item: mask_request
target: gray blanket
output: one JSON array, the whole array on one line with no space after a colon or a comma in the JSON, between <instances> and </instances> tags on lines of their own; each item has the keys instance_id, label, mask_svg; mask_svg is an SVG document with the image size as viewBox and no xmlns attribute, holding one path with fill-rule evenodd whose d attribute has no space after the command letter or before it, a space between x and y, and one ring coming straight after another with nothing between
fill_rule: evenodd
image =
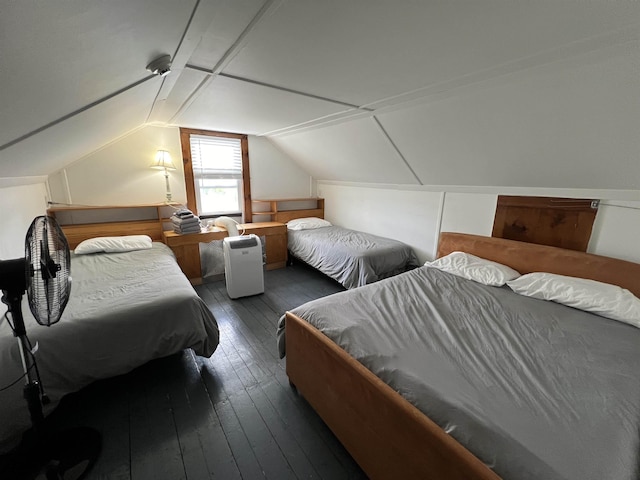
<instances>
[{"instance_id":1,"label":"gray blanket","mask_svg":"<svg viewBox=\"0 0 640 480\"><path fill-rule=\"evenodd\" d=\"M125 373L155 358L170 355L190 346L199 355L210 356L218 345L218 328L214 317L179 268L170 249L163 244L154 243L152 249L123 253L80 255L72 255L71 274L73 281L70 300L59 323L48 327L40 326L31 315L26 299L22 302L28 336L32 343L38 342L37 360L44 386L52 402L45 410L49 413L65 394L78 390L95 380ZM22 397L22 381L0 394L0 451L9 449L16 442L16 436L30 426L26 404ZM22 374L21 362L17 343L7 323L3 322L0 326L0 387L6 386Z\"/></svg>"},{"instance_id":2,"label":"gray blanket","mask_svg":"<svg viewBox=\"0 0 640 480\"><path fill-rule=\"evenodd\" d=\"M381 282L316 300L296 308L293 312L310 322L423 412L505 479L637 480L639 476L640 418L640 330L629 325L550 302L522 297L507 288L487 287L432 268L423 267ZM284 355L284 317L280 320L278 338L280 353Z\"/></svg>"},{"instance_id":3,"label":"gray blanket","mask_svg":"<svg viewBox=\"0 0 640 480\"><path fill-rule=\"evenodd\" d=\"M411 247L399 241L336 226L331 226L314 229L297 231L288 230L288 249L296 257L337 281L347 288L353 288L371 283L403 272L418 265L418 261Z\"/></svg>"}]
</instances>

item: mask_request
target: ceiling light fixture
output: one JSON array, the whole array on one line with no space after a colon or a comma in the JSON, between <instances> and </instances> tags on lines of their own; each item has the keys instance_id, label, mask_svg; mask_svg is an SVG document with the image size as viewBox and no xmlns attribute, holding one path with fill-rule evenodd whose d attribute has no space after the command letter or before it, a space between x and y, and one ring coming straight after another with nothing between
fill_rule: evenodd
<instances>
[{"instance_id":1,"label":"ceiling light fixture","mask_svg":"<svg viewBox=\"0 0 640 480\"><path fill-rule=\"evenodd\" d=\"M171 69L171 55L164 55L157 58L151 62L147 65L146 69L152 72L152 73L163 77L170 73Z\"/></svg>"}]
</instances>

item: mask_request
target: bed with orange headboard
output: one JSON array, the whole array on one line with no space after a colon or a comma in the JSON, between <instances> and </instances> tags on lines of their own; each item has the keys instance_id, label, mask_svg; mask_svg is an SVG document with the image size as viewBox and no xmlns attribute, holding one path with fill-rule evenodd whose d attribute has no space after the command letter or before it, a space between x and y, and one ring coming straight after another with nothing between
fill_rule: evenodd
<instances>
[{"instance_id":1,"label":"bed with orange headboard","mask_svg":"<svg viewBox=\"0 0 640 480\"><path fill-rule=\"evenodd\" d=\"M279 346L286 351L286 368L290 381L320 415L371 479L406 478L464 480L510 478L636 478L638 461L637 442L640 425L623 423L610 437L607 422L617 422L616 404L612 397L600 424L560 397L556 404L558 429L574 421L585 425L582 434L562 444L563 434L545 431L545 417L533 417L532 430L540 429L551 437L543 449L552 452L542 459L521 440L531 433L516 420L493 445L478 445L472 434L465 439L464 426L443 418L434 400L434 419L417 407L416 394L388 384L388 375L397 365L385 367L384 380L372 373L369 363L375 364L385 354L383 348L376 354L357 359L358 345L348 353L343 347L352 331L379 310L388 310L397 323L419 338L428 316L416 303L429 303L435 309L437 304L466 295L467 287L458 279L456 288L442 291L435 299L427 300L417 294L428 287L403 278L409 276L418 277L433 268L420 268L394 278L312 302L287 313L280 323ZM552 247L501 239L454 233L443 233L440 238L438 257L460 250L500 263L524 273L541 271L596 280L619 286L640 296L640 265L631 262ZM621 359L620 372L615 362L627 355L623 351L606 352L607 335L618 335L632 351L637 349L640 330L632 326L543 300L525 299L538 307L567 316L566 325L561 320L539 331L532 329L531 342L515 335L493 335L505 344L516 344L522 353L535 346L535 336L552 337L550 356L565 356L565 351L552 352L573 336L591 348L571 368L587 379L587 401L598 403L599 396L607 397L610 392L599 390L601 369L613 368L613 375L624 375ZM554 370L532 367L542 390L550 378L562 385L563 377L556 378ZM497 386L488 381L489 386L474 393L500 406ZM487 365L488 377L494 369L519 369L517 355L504 365ZM483 287L493 296L518 296L506 287ZM479 354L469 370L470 377L492 355ZM637 412L640 397L632 395L622 401L626 407ZM401 358L410 368L413 356L392 350L387 356ZM593 357L614 357L614 367L592 363ZM624 380L640 390L636 368ZM455 338L455 330L440 319L446 338ZM373 323L361 336L374 336L381 327ZM506 468L504 462L514 461L511 454L525 465ZM565 397L578 401L584 398L570 390ZM624 431L630 432L635 441L615 436ZM523 312L520 327L528 331L527 317ZM457 375L453 370L443 375L445 383ZM427 370L437 365L428 361L417 368ZM437 347L435 351L449 352L446 341ZM461 408L457 403L443 410L453 412ZM466 328L474 331L479 320L473 320ZM450 281L443 272L438 272L440 282ZM334 322L349 326L342 331ZM484 310L485 304L478 304L476 311ZM588 441L600 446L594 451ZM505 407L504 415L507 419L510 411ZM515 467L517 474L507 475ZM492 350L488 342L483 348ZM359 302L366 305L358 310Z\"/></svg>"}]
</instances>

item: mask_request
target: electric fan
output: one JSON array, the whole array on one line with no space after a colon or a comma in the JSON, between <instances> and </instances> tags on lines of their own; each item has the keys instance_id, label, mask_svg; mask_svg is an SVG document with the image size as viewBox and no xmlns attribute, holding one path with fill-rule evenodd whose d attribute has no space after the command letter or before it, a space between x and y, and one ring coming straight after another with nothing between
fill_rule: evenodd
<instances>
[{"instance_id":1,"label":"electric fan","mask_svg":"<svg viewBox=\"0 0 640 480\"><path fill-rule=\"evenodd\" d=\"M36 360L37 342L34 348L27 335L21 307L22 296L27 293L30 310L38 323L48 327L59 321L70 295L71 286L70 267L70 254L67 241L57 222L52 217L40 216L34 219L27 233L25 241L25 258L0 261L0 288L3 293L2 302L6 304L12 320L11 327L18 340L25 380L24 394L33 427L24 436L20 445L8 455L8 459L0 472L2 477L19 479L42 478L49 480L82 479L97 458L101 445L100 435L95 430L83 427L61 432L51 432L45 425L42 405L49 402L40 380Z\"/></svg>"}]
</instances>

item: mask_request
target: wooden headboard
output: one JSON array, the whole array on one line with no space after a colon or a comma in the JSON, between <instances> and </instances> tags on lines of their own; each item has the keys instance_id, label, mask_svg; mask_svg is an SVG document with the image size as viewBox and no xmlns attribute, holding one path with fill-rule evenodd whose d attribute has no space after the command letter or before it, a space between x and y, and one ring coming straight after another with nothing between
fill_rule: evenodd
<instances>
[{"instance_id":1,"label":"wooden headboard","mask_svg":"<svg viewBox=\"0 0 640 480\"><path fill-rule=\"evenodd\" d=\"M73 207L53 208L48 210L47 214L54 217L58 221L71 249L76 248L78 244L87 239L96 237L109 236L138 235L148 235L154 241L163 242L163 224L168 221L170 214L175 207L167 204L156 204L152 205Z\"/></svg>"},{"instance_id":2,"label":"wooden headboard","mask_svg":"<svg viewBox=\"0 0 640 480\"><path fill-rule=\"evenodd\" d=\"M71 249L75 249L79 243L89 238L108 236L141 235L148 235L154 241L163 242L162 228L157 221L130 221L128 222L112 222L77 225L61 225L61 228L66 237Z\"/></svg>"},{"instance_id":3,"label":"wooden headboard","mask_svg":"<svg viewBox=\"0 0 640 480\"><path fill-rule=\"evenodd\" d=\"M324 218L324 208L318 208L314 209L293 210L277 212L274 216L274 221L282 223L286 223L291 220L299 218L313 217Z\"/></svg>"},{"instance_id":4,"label":"wooden headboard","mask_svg":"<svg viewBox=\"0 0 640 480\"><path fill-rule=\"evenodd\" d=\"M291 220L300 218L313 217L324 218L324 199L320 198L314 199L293 199L293 201L304 201L313 200L316 204L316 208L297 209L287 210L277 210L274 216L274 222L286 223Z\"/></svg>"},{"instance_id":5,"label":"wooden headboard","mask_svg":"<svg viewBox=\"0 0 640 480\"><path fill-rule=\"evenodd\" d=\"M608 257L554 247L498 238L457 233L443 232L440 236L437 256L441 257L455 251L462 251L509 266L522 274L534 272L547 272L556 274L590 279L619 286L627 289L640 298L640 264Z\"/></svg>"}]
</instances>

